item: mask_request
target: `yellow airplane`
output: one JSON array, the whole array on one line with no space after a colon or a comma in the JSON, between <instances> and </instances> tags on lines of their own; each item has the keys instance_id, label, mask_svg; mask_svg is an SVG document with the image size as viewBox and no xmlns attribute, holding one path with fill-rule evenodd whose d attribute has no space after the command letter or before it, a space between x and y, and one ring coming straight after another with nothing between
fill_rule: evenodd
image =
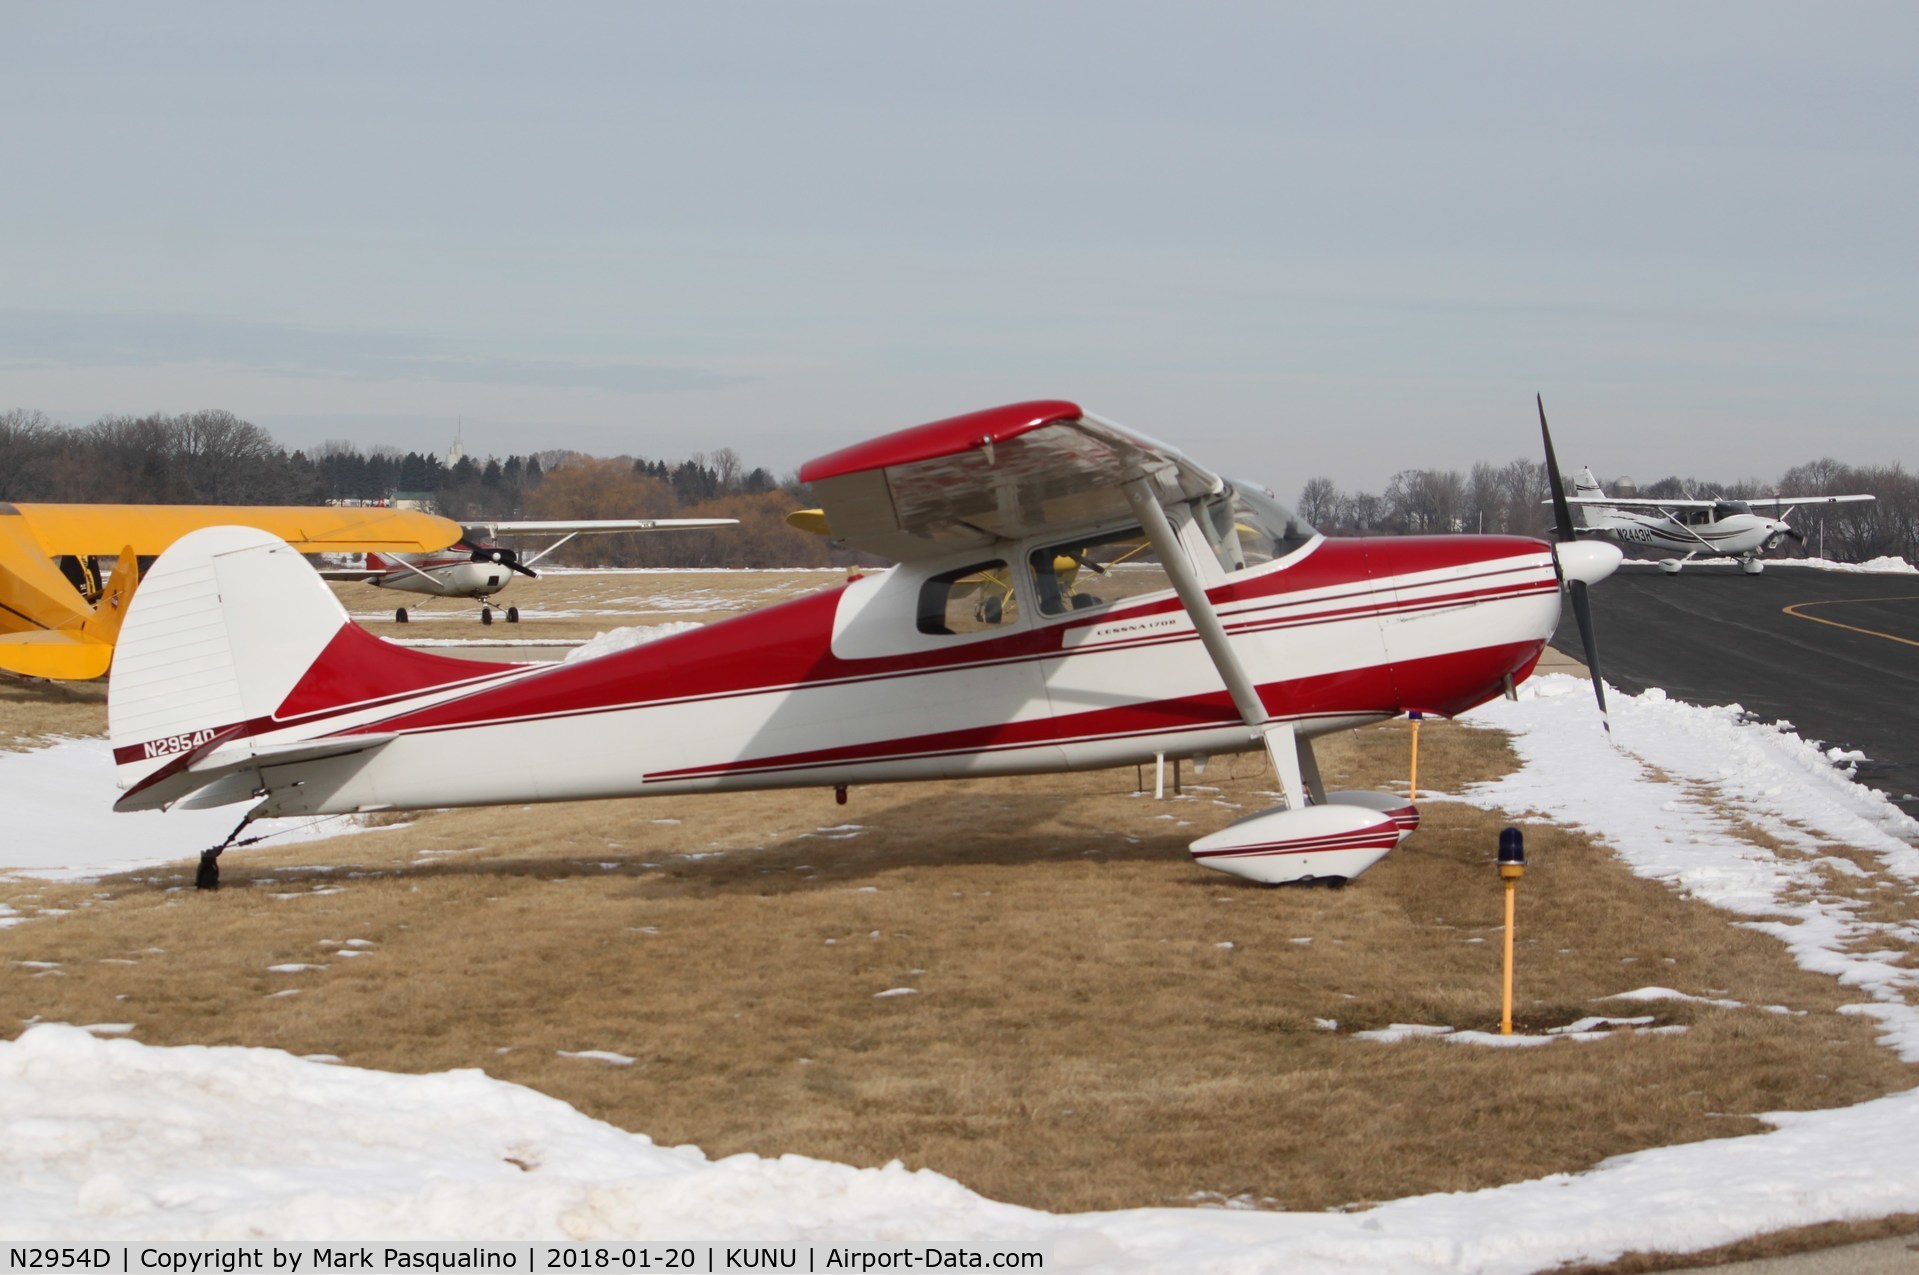
<instances>
[{"instance_id":1,"label":"yellow airplane","mask_svg":"<svg viewBox=\"0 0 1919 1275\"><path fill-rule=\"evenodd\" d=\"M0 502L0 672L59 680L86 680L106 675L127 603L138 581L140 559L154 558L181 536L206 526L237 525L269 531L306 553L431 552L453 544L462 535L458 523L436 515L391 508L346 507L17 504ZM110 580L100 580L97 558L118 555Z\"/></svg>"}]
</instances>

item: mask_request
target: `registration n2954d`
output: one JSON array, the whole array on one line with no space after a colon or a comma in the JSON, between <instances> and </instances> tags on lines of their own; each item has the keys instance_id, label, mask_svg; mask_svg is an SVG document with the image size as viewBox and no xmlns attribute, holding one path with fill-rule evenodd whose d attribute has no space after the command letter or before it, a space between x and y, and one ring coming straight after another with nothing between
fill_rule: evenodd
<instances>
[{"instance_id":1,"label":"registration n2954d","mask_svg":"<svg viewBox=\"0 0 1919 1275\"><path fill-rule=\"evenodd\" d=\"M112 1256L109 1249L98 1247L48 1246L21 1246L7 1248L9 1270L106 1270L112 1267Z\"/></svg>"}]
</instances>

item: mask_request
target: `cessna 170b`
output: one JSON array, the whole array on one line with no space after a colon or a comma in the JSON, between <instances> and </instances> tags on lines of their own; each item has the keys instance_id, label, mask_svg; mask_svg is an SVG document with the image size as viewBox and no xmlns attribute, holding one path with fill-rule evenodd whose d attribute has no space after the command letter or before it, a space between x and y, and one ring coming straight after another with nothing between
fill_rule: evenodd
<instances>
[{"instance_id":1,"label":"cessna 170b","mask_svg":"<svg viewBox=\"0 0 1919 1275\"><path fill-rule=\"evenodd\" d=\"M719 527L738 524L736 518L651 519L495 522L462 526L459 540L439 552L424 554L366 554L363 568L324 568L319 572L325 579L364 582L377 587L436 596L478 599L481 603L480 622L489 625L494 621L492 597L508 587L515 574L536 578L532 565L578 535ZM560 538L523 560L517 551L493 543L499 536L552 535ZM520 617L516 605L505 608L506 623L517 623ZM408 609L403 606L395 610L395 622L409 623Z\"/></svg>"},{"instance_id":2,"label":"cessna 170b","mask_svg":"<svg viewBox=\"0 0 1919 1275\"><path fill-rule=\"evenodd\" d=\"M33 677L82 681L106 675L113 657L114 643L139 576L139 567L186 533L210 526L245 525L271 532L303 552L425 552L441 549L459 537L461 528L450 520L425 513L385 508L51 504L0 504L0 671ZM103 576L99 559L118 555L111 576Z\"/></svg>"},{"instance_id":3,"label":"cessna 170b","mask_svg":"<svg viewBox=\"0 0 1919 1275\"><path fill-rule=\"evenodd\" d=\"M1264 749L1276 770L1284 802L1191 843L1197 862L1260 882L1345 881L1383 857L1419 820L1407 796L1324 790L1310 740L1414 710L1450 716L1503 693L1531 672L1558 620L1563 583L1589 636L1585 587L1618 565L1615 546L1576 542L1558 484L1559 545L1505 535L1328 540L1254 486L1226 481L1172 448L1060 400L997 407L889 434L815 460L803 468L836 537L898 565L789 602L600 657L553 665L487 665L389 644L352 623L301 558L273 536L234 527L195 533L161 557L127 617L108 703L122 810L251 803L233 837L254 817L810 786L1057 771ZM1003 603L983 612L975 582L988 571L1012 586ZM1056 576L1062 558L1084 566L1070 595ZM217 886L219 852L204 852L199 884Z\"/></svg>"},{"instance_id":4,"label":"cessna 170b","mask_svg":"<svg viewBox=\"0 0 1919 1275\"><path fill-rule=\"evenodd\" d=\"M1658 564L1668 575L1676 575L1685 563L1699 557L1737 558L1744 573L1755 575L1763 570L1762 554L1775 550L1784 539L1804 540L1800 532L1784 520L1799 506L1874 500L1871 494L1733 499L1643 499L1625 496L1607 496L1589 467L1574 481L1574 493L1567 502L1580 507L1578 534L1611 540L1625 548L1636 548L1663 555ZM1785 511L1772 518L1754 512L1755 507L1777 511L1784 505Z\"/></svg>"}]
</instances>

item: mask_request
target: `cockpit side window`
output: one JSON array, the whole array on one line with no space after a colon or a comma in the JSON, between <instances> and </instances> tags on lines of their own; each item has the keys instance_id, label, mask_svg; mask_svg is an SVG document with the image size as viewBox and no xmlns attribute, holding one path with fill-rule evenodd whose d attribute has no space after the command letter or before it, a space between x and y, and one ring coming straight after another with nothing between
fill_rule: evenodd
<instances>
[{"instance_id":1,"label":"cockpit side window","mask_svg":"<svg viewBox=\"0 0 1919 1275\"><path fill-rule=\"evenodd\" d=\"M1059 615L1171 588L1170 580L1142 528L1135 527L1039 548L1028 556L1034 579L1039 609L1042 615Z\"/></svg>"},{"instance_id":2,"label":"cockpit side window","mask_svg":"<svg viewBox=\"0 0 1919 1275\"><path fill-rule=\"evenodd\" d=\"M1230 485L1222 492L1195 502L1194 513L1223 569L1229 573L1258 566L1287 556L1312 540L1318 533L1298 515L1258 489Z\"/></svg>"},{"instance_id":3,"label":"cockpit side window","mask_svg":"<svg viewBox=\"0 0 1919 1275\"><path fill-rule=\"evenodd\" d=\"M1017 620L1017 597L1008 563L1001 558L954 569L928 578L920 588L917 610L917 631L933 635L955 635L985 632L1009 626Z\"/></svg>"}]
</instances>

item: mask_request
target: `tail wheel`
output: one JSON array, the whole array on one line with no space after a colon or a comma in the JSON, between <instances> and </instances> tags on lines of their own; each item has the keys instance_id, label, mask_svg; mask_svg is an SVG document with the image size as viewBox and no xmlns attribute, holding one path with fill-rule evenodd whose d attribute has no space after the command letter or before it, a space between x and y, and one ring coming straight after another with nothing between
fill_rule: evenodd
<instances>
[{"instance_id":1,"label":"tail wheel","mask_svg":"<svg viewBox=\"0 0 1919 1275\"><path fill-rule=\"evenodd\" d=\"M409 622L409 616L406 608L402 607L396 609L395 614L395 622L399 624L405 624Z\"/></svg>"},{"instance_id":2,"label":"tail wheel","mask_svg":"<svg viewBox=\"0 0 1919 1275\"><path fill-rule=\"evenodd\" d=\"M520 615L517 608L510 606L506 611L505 617L508 624L519 623Z\"/></svg>"}]
</instances>

